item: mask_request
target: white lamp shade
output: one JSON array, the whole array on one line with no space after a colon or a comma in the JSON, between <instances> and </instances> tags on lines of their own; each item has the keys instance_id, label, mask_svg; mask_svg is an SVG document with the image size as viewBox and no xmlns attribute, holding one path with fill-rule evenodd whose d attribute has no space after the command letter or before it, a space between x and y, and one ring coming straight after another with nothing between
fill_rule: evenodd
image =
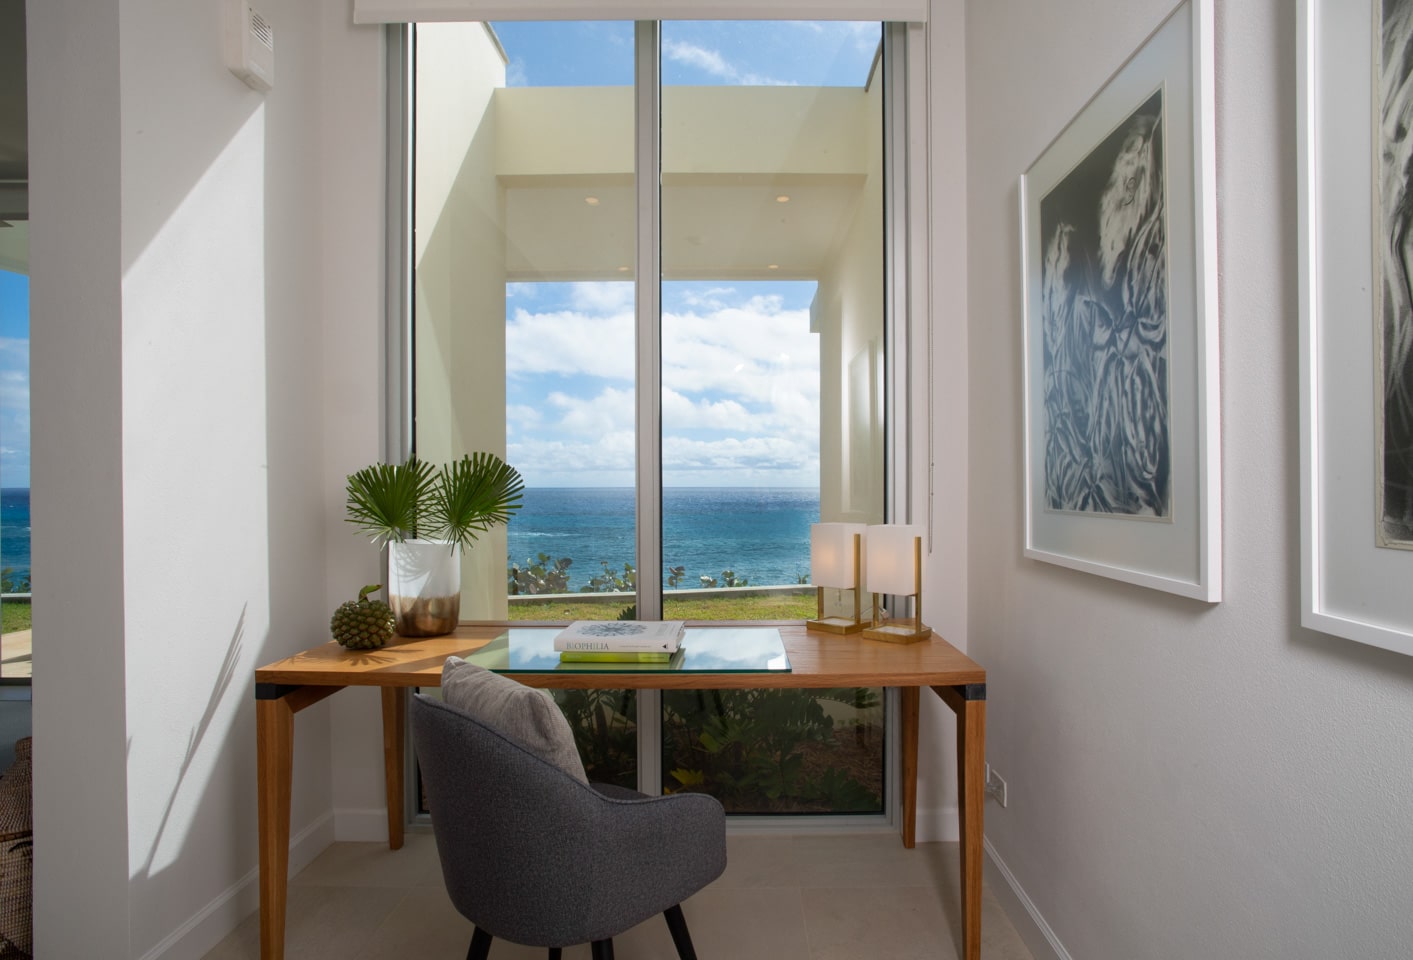
<instances>
[{"instance_id":1,"label":"white lamp shade","mask_svg":"<svg viewBox=\"0 0 1413 960\"><path fill-rule=\"evenodd\" d=\"M867 526L864 581L870 593L904 596L917 594L917 571L915 567L915 542L922 534L921 526L885 524Z\"/></svg>"},{"instance_id":2,"label":"white lamp shade","mask_svg":"<svg viewBox=\"0 0 1413 960\"><path fill-rule=\"evenodd\" d=\"M848 589L856 588L853 544L855 535L863 535L867 528L865 524L832 522L811 525L810 533L811 581L815 586Z\"/></svg>"}]
</instances>

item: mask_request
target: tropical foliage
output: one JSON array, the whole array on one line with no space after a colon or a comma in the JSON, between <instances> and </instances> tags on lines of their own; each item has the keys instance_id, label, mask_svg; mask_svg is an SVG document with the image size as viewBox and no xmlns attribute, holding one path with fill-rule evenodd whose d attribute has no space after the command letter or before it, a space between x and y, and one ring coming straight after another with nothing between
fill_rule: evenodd
<instances>
[{"instance_id":1,"label":"tropical foliage","mask_svg":"<svg viewBox=\"0 0 1413 960\"><path fill-rule=\"evenodd\" d=\"M347 477L346 519L379 543L396 542L417 538L448 541L464 551L482 533L508 520L520 506L524 485L520 473L493 454L478 451L437 469L413 456L402 464L374 464Z\"/></svg>"}]
</instances>

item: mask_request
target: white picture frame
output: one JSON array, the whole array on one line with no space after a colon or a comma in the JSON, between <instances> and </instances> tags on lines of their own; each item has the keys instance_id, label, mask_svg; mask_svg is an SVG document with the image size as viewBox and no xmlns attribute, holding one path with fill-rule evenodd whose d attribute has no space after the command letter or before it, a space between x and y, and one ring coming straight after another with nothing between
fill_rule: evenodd
<instances>
[{"instance_id":1,"label":"white picture frame","mask_svg":"<svg viewBox=\"0 0 1413 960\"><path fill-rule=\"evenodd\" d=\"M1020 179L1022 265L1024 420L1024 557L1212 603L1221 601L1222 589L1219 350L1217 299L1212 0L1184 0L1064 128Z\"/></svg>"},{"instance_id":2,"label":"white picture frame","mask_svg":"<svg viewBox=\"0 0 1413 960\"><path fill-rule=\"evenodd\" d=\"M1323 0L1299 0L1297 34L1297 166L1299 193L1301 624L1307 628L1413 656L1413 550L1380 545L1380 471L1378 453L1384 371L1380 367L1377 304L1383 289L1374 254L1383 225L1375 163L1381 101L1376 101L1376 17L1384 19L1375 1L1330 3Z\"/></svg>"}]
</instances>

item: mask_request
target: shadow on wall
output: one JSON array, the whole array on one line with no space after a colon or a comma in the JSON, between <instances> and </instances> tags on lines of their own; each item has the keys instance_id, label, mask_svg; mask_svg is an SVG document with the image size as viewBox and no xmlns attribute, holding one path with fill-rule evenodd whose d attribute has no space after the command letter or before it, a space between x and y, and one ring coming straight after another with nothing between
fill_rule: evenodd
<instances>
[{"instance_id":1,"label":"shadow on wall","mask_svg":"<svg viewBox=\"0 0 1413 960\"><path fill-rule=\"evenodd\" d=\"M187 746L175 781L151 840L151 845L140 867L131 873L134 878L151 876L153 863L164 838L174 809L195 763L212 730L216 716L232 686L241 657L248 604L242 610L207 702L206 708L196 725L188 733ZM251 724L242 724L238 715L231 728L242 731L250 730ZM212 755L219 756L224 753L225 746L221 743ZM191 808L200 809L205 804L198 803ZM127 750L131 753L132 742L130 737Z\"/></svg>"}]
</instances>

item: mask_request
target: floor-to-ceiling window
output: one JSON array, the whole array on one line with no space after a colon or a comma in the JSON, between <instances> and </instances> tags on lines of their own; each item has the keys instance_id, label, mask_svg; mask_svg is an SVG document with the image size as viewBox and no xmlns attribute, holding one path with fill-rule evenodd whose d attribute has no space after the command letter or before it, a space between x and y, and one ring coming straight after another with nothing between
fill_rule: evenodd
<instances>
[{"instance_id":1,"label":"floor-to-ceiling window","mask_svg":"<svg viewBox=\"0 0 1413 960\"><path fill-rule=\"evenodd\" d=\"M413 443L419 456L437 462L477 449L501 453L526 478L525 504L506 530L479 542L464 565L463 617L521 620L656 617L699 620L799 620L815 614L815 592L809 582L809 524L822 520L881 522L884 516L884 115L879 23L428 23L412 28ZM592 777L668 791L708 789L740 813L883 811L883 692L850 689L824 692L730 691L637 696L621 691L559 694ZM641 731L655 738L649 772L638 771Z\"/></svg>"},{"instance_id":2,"label":"floor-to-ceiling window","mask_svg":"<svg viewBox=\"0 0 1413 960\"><path fill-rule=\"evenodd\" d=\"M29 312L26 65L24 3L6 5L0 12L0 621L0 679L27 681L31 674L30 535Z\"/></svg>"}]
</instances>

